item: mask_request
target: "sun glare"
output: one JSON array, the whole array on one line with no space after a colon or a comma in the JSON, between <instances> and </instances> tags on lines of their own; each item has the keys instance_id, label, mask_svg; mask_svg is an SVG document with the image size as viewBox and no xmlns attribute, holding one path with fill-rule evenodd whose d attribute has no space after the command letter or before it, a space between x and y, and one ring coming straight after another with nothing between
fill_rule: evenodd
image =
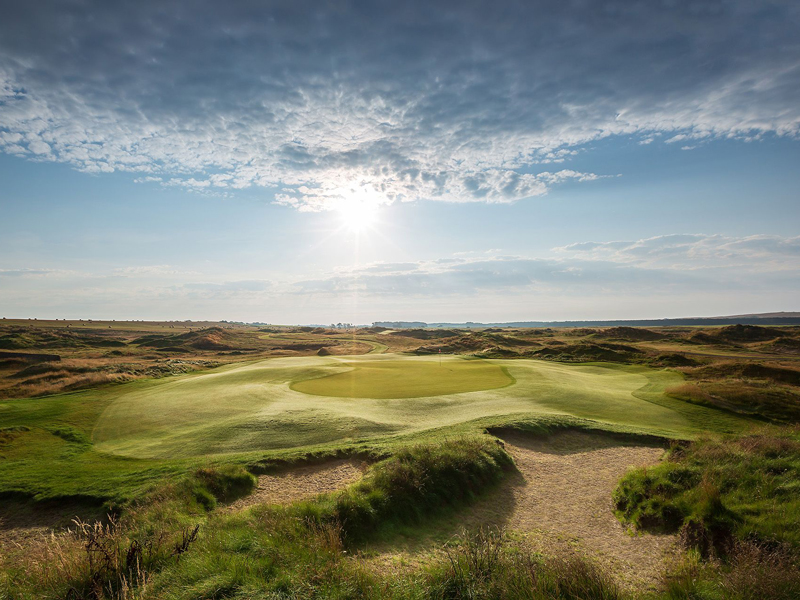
<instances>
[{"instance_id":1,"label":"sun glare","mask_svg":"<svg viewBox=\"0 0 800 600\"><path fill-rule=\"evenodd\" d=\"M357 234L363 233L377 222L378 210L377 204L373 201L357 199L351 199L340 204L337 208L343 227L352 233Z\"/></svg>"}]
</instances>

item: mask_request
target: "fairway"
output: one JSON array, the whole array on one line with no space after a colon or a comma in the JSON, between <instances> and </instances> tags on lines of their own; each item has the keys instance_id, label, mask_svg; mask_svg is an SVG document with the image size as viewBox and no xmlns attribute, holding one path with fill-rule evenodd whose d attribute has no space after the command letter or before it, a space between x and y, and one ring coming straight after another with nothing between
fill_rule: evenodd
<instances>
[{"instance_id":1,"label":"fairway","mask_svg":"<svg viewBox=\"0 0 800 600\"><path fill-rule=\"evenodd\" d=\"M479 360L450 356L412 357L378 354L358 357L311 357L270 359L247 364L235 364L199 374L124 384L113 389L114 399L102 413L92 435L98 450L119 455L143 458L165 458L279 449L413 433L444 427L469 427L470 422L499 426L512 420L566 415L662 435L685 438L707 430L732 431L741 428L742 418L669 398L663 392L666 387L680 383L683 377L675 372L627 365L565 364L532 360ZM346 393L349 385L356 393Z\"/></svg>"},{"instance_id":2,"label":"fairway","mask_svg":"<svg viewBox=\"0 0 800 600\"><path fill-rule=\"evenodd\" d=\"M345 398L372 398L379 399L402 398L414 398L495 389L509 385L515 382L502 367L483 360L452 360L433 362L429 360L417 360L351 361L351 370L297 382L290 385L290 389L307 394Z\"/></svg>"}]
</instances>

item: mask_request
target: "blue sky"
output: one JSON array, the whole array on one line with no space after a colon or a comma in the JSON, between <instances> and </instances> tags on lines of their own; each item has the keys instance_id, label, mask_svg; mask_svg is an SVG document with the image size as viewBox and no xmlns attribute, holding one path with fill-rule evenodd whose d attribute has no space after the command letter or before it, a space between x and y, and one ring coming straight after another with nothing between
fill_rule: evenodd
<instances>
[{"instance_id":1,"label":"blue sky","mask_svg":"<svg viewBox=\"0 0 800 600\"><path fill-rule=\"evenodd\" d=\"M387 3L337 2L130 3L58 2L0 8L0 313L8 317L74 318L219 319L297 323L402 319L462 321L675 317L800 309L800 40L800 9L795 2L680 2Z\"/></svg>"}]
</instances>

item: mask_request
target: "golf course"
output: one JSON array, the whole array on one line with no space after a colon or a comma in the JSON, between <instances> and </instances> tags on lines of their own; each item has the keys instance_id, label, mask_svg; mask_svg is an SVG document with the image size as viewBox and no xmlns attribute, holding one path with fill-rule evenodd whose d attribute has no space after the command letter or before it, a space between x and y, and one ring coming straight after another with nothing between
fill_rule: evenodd
<instances>
[{"instance_id":1,"label":"golf course","mask_svg":"<svg viewBox=\"0 0 800 600\"><path fill-rule=\"evenodd\" d=\"M475 422L475 430L525 418L569 416L590 420L631 431L676 438L692 437L702 431L735 431L742 427L743 418L668 398L663 390L682 381L680 373L629 365L589 364L572 365L533 360L489 360L455 356L431 356L367 355L355 357L312 357L271 359L163 380L129 383L113 390L114 398L101 414L91 436L98 451L138 458L168 458L308 446L326 442L363 440L377 436L399 436Z\"/></svg>"},{"instance_id":2,"label":"golf course","mask_svg":"<svg viewBox=\"0 0 800 600\"><path fill-rule=\"evenodd\" d=\"M520 580L528 590L547 589L533 598L673 599L660 591L673 574L670 555L689 567L694 553L724 552L729 540L763 540L796 548L800 501L793 495L800 470L800 443L796 429L798 373L792 347L799 331L787 328L625 329L388 330L368 327L345 335L336 329L215 324L197 329L178 323L116 323L97 327L14 322L7 324L0 337L8 350L0 367L0 576L0 598L159 598L431 598L512 597ZM793 591L793 558L759 554L771 567L757 576L736 565L737 577L752 577L757 590L768 580ZM725 581L724 566L708 570L697 583ZM471 595L474 582L504 590ZM489 572L475 558L496 554Z\"/></svg>"}]
</instances>

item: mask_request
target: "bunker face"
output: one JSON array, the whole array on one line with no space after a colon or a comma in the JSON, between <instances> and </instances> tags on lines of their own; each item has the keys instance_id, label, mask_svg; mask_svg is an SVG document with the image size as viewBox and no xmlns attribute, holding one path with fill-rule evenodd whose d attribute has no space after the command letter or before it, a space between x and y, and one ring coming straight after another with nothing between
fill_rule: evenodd
<instances>
[{"instance_id":1,"label":"bunker face","mask_svg":"<svg viewBox=\"0 0 800 600\"><path fill-rule=\"evenodd\" d=\"M444 361L419 360L412 362L407 360L353 361L346 363L351 370L291 384L290 389L307 394L343 398L367 398L382 399L427 397L496 389L512 384L514 380L500 366L481 360L453 360L449 357Z\"/></svg>"}]
</instances>

